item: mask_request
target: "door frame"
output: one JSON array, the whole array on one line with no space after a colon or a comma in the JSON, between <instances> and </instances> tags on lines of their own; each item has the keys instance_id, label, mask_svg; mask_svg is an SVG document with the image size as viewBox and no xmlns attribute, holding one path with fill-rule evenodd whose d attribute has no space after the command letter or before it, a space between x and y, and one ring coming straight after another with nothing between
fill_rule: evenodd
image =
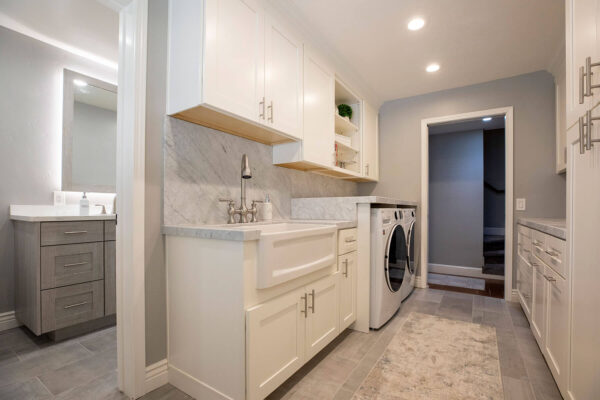
<instances>
[{"instance_id":1,"label":"door frame","mask_svg":"<svg viewBox=\"0 0 600 400\"><path fill-rule=\"evenodd\" d=\"M146 394L145 287L145 259L144 250L145 228L144 224L145 214L145 124L148 0L98 0L119 13L118 103L117 108L117 208L118 216L116 230L116 272L117 340L117 356L118 388L130 398L137 398Z\"/></svg>"},{"instance_id":2,"label":"door frame","mask_svg":"<svg viewBox=\"0 0 600 400\"><path fill-rule=\"evenodd\" d=\"M504 297L506 301L512 300L513 251L513 205L514 201L513 182L514 157L513 150L514 129L513 106L504 107L423 119L421 121L421 203L420 218L421 228L420 241L421 273L417 278L416 287L427 288L428 264L428 233L429 191L429 125L453 122L457 122L491 116L505 116L505 235L505 264Z\"/></svg>"}]
</instances>

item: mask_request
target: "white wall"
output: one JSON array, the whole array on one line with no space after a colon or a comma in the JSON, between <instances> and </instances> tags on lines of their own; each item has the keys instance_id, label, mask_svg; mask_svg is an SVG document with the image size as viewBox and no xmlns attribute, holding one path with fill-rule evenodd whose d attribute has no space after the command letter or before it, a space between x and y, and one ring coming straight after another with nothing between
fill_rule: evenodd
<instances>
[{"instance_id":1,"label":"white wall","mask_svg":"<svg viewBox=\"0 0 600 400\"><path fill-rule=\"evenodd\" d=\"M429 244L428 251L430 263L479 268L483 266L483 218L484 214L483 181L483 130L429 135Z\"/></svg>"},{"instance_id":2,"label":"white wall","mask_svg":"<svg viewBox=\"0 0 600 400\"><path fill-rule=\"evenodd\" d=\"M116 149L117 115L115 111L102 108L75 101L73 111L72 144L72 185L95 185L116 187Z\"/></svg>"},{"instance_id":3,"label":"white wall","mask_svg":"<svg viewBox=\"0 0 600 400\"><path fill-rule=\"evenodd\" d=\"M52 190L61 190L62 162L62 111L63 69L67 68L115 84L118 77L116 71L4 28L0 26L0 144L0 312L14 310L14 275L13 228L8 216L9 204L52 204Z\"/></svg>"},{"instance_id":4,"label":"white wall","mask_svg":"<svg viewBox=\"0 0 600 400\"><path fill-rule=\"evenodd\" d=\"M514 196L527 198L527 211L514 211L513 225L516 232L516 219L520 217L551 217L564 218L566 214L566 186L565 177L554 174L555 138L555 124L554 83L552 75L544 71L408 98L386 102L380 109L380 179L378 183L359 184L359 193L389 196L420 202L420 132L422 119L508 106L514 106ZM514 234L513 266L517 247Z\"/></svg>"}]
</instances>

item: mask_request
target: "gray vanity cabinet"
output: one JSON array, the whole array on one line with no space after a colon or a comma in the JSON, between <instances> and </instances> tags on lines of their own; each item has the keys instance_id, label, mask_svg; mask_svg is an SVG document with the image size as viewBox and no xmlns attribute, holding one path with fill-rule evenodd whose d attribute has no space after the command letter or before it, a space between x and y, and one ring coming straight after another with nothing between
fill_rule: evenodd
<instances>
[{"instance_id":1,"label":"gray vanity cabinet","mask_svg":"<svg viewBox=\"0 0 600 400\"><path fill-rule=\"evenodd\" d=\"M57 330L110 315L116 313L115 300L116 295L115 246L115 221L86 220L80 221L35 222L15 221L15 250L16 318L37 335Z\"/></svg>"}]
</instances>

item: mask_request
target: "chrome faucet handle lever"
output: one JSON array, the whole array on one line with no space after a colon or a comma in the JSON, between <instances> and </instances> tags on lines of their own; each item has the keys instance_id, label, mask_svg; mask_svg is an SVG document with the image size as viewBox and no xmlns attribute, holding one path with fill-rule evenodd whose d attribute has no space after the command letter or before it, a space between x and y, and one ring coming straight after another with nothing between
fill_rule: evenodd
<instances>
[{"instance_id":1,"label":"chrome faucet handle lever","mask_svg":"<svg viewBox=\"0 0 600 400\"><path fill-rule=\"evenodd\" d=\"M251 217L250 222L258 222L257 215L258 214L257 203L262 203L265 201L259 200L253 200L251 204L251 208L248 211Z\"/></svg>"},{"instance_id":2,"label":"chrome faucet handle lever","mask_svg":"<svg viewBox=\"0 0 600 400\"><path fill-rule=\"evenodd\" d=\"M235 204L234 200L228 199L224 199L220 198L218 202L227 202L228 204L228 224L234 224L235 222L235 216L236 212L235 208Z\"/></svg>"}]
</instances>

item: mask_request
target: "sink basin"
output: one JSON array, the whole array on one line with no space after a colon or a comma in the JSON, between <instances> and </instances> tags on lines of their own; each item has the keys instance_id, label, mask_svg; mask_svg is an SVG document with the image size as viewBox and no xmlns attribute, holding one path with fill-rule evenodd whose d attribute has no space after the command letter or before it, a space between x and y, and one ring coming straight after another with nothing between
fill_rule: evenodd
<instances>
[{"instance_id":1,"label":"sink basin","mask_svg":"<svg viewBox=\"0 0 600 400\"><path fill-rule=\"evenodd\" d=\"M335 261L336 245L336 226L316 224L294 223L274 223L272 224L246 225L242 229L256 229L261 231L258 243L258 260L256 285L258 289L268 288L288 281L332 265Z\"/></svg>"}]
</instances>

